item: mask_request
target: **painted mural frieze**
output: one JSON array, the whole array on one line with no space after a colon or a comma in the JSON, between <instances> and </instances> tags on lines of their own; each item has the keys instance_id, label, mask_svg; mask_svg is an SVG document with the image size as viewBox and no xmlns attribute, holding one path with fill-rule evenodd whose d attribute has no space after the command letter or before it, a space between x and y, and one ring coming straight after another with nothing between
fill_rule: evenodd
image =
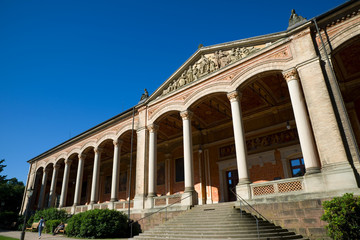
<instances>
[{"instance_id":1,"label":"painted mural frieze","mask_svg":"<svg viewBox=\"0 0 360 240\"><path fill-rule=\"evenodd\" d=\"M162 95L168 94L186 85L203 77L228 65L244 58L261 49L262 48L256 47L241 47L236 48L232 48L231 50L224 51L220 50L213 53L201 55L201 58L191 65L185 70L181 74L177 79L172 80L164 90L163 89Z\"/></svg>"},{"instance_id":2,"label":"painted mural frieze","mask_svg":"<svg viewBox=\"0 0 360 240\"><path fill-rule=\"evenodd\" d=\"M298 141L298 136L297 131L294 127L294 129L287 130L273 134L253 138L246 140L246 144L247 150L248 152L255 151L260 149L262 150L266 148L267 147L279 147L284 144L290 143L294 143ZM235 155L235 144L229 144L231 145L224 146L220 148L219 149L219 154L220 158L222 158Z\"/></svg>"}]
</instances>

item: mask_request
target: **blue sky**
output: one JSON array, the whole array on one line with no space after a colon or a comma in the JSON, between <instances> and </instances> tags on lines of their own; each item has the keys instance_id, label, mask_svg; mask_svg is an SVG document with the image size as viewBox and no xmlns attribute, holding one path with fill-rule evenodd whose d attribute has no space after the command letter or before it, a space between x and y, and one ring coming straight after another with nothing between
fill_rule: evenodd
<instances>
[{"instance_id":1,"label":"blue sky","mask_svg":"<svg viewBox=\"0 0 360 240\"><path fill-rule=\"evenodd\" d=\"M154 1L66 1L0 0L0 159L5 159L7 166L4 172L10 178L14 176L25 183L29 167L28 160L137 104L145 88L152 93L196 51L199 44L207 46L286 30L291 9L295 9L298 14L308 19L321 14L345 2L340 0L248 1L233 0L215 1L210 0Z\"/></svg>"}]
</instances>

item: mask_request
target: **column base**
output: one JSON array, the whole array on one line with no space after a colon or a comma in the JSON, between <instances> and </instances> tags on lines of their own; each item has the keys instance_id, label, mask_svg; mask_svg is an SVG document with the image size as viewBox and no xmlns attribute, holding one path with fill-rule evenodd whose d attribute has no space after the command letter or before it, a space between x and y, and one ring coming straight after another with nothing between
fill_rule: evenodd
<instances>
[{"instance_id":1,"label":"column base","mask_svg":"<svg viewBox=\"0 0 360 240\"><path fill-rule=\"evenodd\" d=\"M157 195L154 193L148 193L147 197L155 197Z\"/></svg>"},{"instance_id":2,"label":"column base","mask_svg":"<svg viewBox=\"0 0 360 240\"><path fill-rule=\"evenodd\" d=\"M251 183L249 179L247 178L241 178L243 179L239 179L238 185L250 184Z\"/></svg>"},{"instance_id":3,"label":"column base","mask_svg":"<svg viewBox=\"0 0 360 240\"><path fill-rule=\"evenodd\" d=\"M134 201L133 199L134 203L133 208L136 209L144 209L145 205L145 196L143 195L137 195L134 197Z\"/></svg>"},{"instance_id":4,"label":"column base","mask_svg":"<svg viewBox=\"0 0 360 240\"><path fill-rule=\"evenodd\" d=\"M338 163L326 165L322 168L322 172L324 180L325 185L326 183L326 188L328 191L339 190L358 188L357 180L356 179L353 168L352 168L348 162L344 162L342 163Z\"/></svg>"},{"instance_id":5,"label":"column base","mask_svg":"<svg viewBox=\"0 0 360 240\"><path fill-rule=\"evenodd\" d=\"M185 187L184 193L185 192L193 192L194 191L194 187Z\"/></svg>"},{"instance_id":6,"label":"column base","mask_svg":"<svg viewBox=\"0 0 360 240\"><path fill-rule=\"evenodd\" d=\"M311 168L306 168L306 172L305 175L309 175L314 174L322 172L321 171L319 167L309 167Z\"/></svg>"},{"instance_id":7,"label":"column base","mask_svg":"<svg viewBox=\"0 0 360 240\"><path fill-rule=\"evenodd\" d=\"M181 205L184 206L188 206L190 207L198 204L198 195L196 191L195 190L191 191L186 191L185 189L185 191L182 195Z\"/></svg>"},{"instance_id":8,"label":"column base","mask_svg":"<svg viewBox=\"0 0 360 240\"><path fill-rule=\"evenodd\" d=\"M236 187L236 191L237 195L238 195L242 198L246 200L247 200L251 199L250 184L243 184L245 183L240 184L240 180L239 183ZM237 198L238 200L238 197Z\"/></svg>"},{"instance_id":9,"label":"column base","mask_svg":"<svg viewBox=\"0 0 360 240\"><path fill-rule=\"evenodd\" d=\"M155 196L151 196L149 194L145 201L145 208L148 209L154 208L154 201L153 197Z\"/></svg>"}]
</instances>

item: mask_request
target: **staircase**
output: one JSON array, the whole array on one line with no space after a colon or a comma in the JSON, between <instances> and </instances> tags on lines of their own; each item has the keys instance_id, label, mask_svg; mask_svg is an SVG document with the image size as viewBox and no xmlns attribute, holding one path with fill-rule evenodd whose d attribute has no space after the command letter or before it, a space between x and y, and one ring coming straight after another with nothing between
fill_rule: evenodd
<instances>
[{"instance_id":1,"label":"staircase","mask_svg":"<svg viewBox=\"0 0 360 240\"><path fill-rule=\"evenodd\" d=\"M284 239L304 239L303 237L266 221L259 219L258 223L259 233L258 232L255 218L250 214L243 212L241 215L240 209L235 207L235 202L225 203L207 205L202 205L196 206L190 210L173 219L168 221L163 224L134 237L136 239L142 239L155 240L153 239L180 240L211 239L211 240L236 239L246 240L255 239L267 240Z\"/></svg>"}]
</instances>

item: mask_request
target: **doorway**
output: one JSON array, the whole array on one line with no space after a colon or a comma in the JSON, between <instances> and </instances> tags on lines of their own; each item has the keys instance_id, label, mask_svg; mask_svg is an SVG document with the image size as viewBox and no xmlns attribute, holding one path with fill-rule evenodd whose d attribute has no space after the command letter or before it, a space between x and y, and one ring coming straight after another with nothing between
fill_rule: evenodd
<instances>
[{"instance_id":1,"label":"doorway","mask_svg":"<svg viewBox=\"0 0 360 240\"><path fill-rule=\"evenodd\" d=\"M226 172L226 178L228 193L228 201L236 201L237 199L236 195L231 191L232 189L235 193L236 191L236 189L235 188L239 181L238 176L238 172L236 168L235 170L231 170Z\"/></svg>"}]
</instances>

